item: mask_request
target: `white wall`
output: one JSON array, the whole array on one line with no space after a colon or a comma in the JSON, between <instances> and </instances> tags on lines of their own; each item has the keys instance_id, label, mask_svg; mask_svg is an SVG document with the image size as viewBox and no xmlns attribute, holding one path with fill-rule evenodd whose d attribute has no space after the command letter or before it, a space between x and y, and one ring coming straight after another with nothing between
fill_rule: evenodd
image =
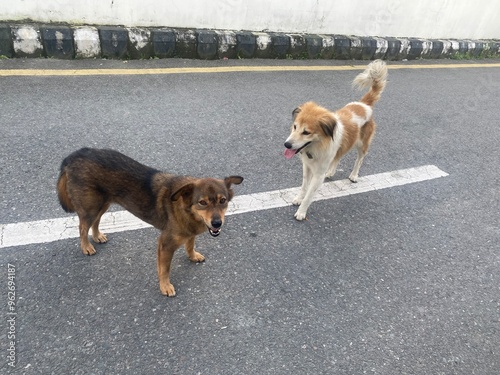
<instances>
[{"instance_id":1,"label":"white wall","mask_svg":"<svg viewBox=\"0 0 500 375\"><path fill-rule=\"evenodd\" d=\"M487 39L500 39L500 1L496 0L345 0L87 0L83 1L71 0L0 0L0 20L15 21L29 19L39 23L58 22L73 24L141 26L165 26L170 27L262 31L277 31L303 33L339 34L362 36L383 36L434 38Z\"/></svg>"}]
</instances>

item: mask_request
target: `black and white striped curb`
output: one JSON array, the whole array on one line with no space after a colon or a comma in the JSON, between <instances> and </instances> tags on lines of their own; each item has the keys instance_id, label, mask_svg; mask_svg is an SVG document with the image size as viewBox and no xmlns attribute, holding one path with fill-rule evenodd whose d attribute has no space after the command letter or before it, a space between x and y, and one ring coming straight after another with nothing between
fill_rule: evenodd
<instances>
[{"instance_id":1,"label":"black and white striped curb","mask_svg":"<svg viewBox=\"0 0 500 375\"><path fill-rule=\"evenodd\" d=\"M41 25L31 24L15 25L0 23L0 57L42 57L64 59L82 59L93 58L126 59L170 58L175 57L194 59L220 59L251 58L367 60L375 59L398 60L409 60L420 59L500 57L500 40L465 40L380 37L359 37L355 36L233 31L162 28L130 28L110 26L95 27L91 26L81 26Z\"/></svg>"}]
</instances>

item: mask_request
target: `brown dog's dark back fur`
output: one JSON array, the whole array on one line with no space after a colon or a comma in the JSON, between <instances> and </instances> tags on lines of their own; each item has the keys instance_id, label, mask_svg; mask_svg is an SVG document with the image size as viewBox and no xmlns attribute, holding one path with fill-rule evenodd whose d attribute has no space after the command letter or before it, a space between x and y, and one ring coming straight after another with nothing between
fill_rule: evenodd
<instances>
[{"instance_id":1,"label":"brown dog's dark back fur","mask_svg":"<svg viewBox=\"0 0 500 375\"><path fill-rule=\"evenodd\" d=\"M152 186L153 178L159 171L144 165L114 150L82 148L65 158L62 163L58 184L58 196L62 207L68 212L78 212L78 206L88 210L90 205L102 205L113 203L119 204L145 221L153 225L151 213L155 208L156 201Z\"/></svg>"}]
</instances>

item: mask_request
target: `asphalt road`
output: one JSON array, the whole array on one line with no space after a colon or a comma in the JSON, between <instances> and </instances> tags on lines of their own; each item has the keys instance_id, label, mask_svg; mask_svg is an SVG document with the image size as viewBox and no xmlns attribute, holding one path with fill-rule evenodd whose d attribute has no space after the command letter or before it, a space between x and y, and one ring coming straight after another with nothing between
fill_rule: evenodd
<instances>
[{"instance_id":1,"label":"asphalt road","mask_svg":"<svg viewBox=\"0 0 500 375\"><path fill-rule=\"evenodd\" d=\"M467 65L471 61L422 61L396 64L417 65L417 69L390 69L388 86L374 112L379 130L361 170L360 176L431 164L450 174L439 179L313 203L306 222L295 222L293 206L229 216L221 237L200 236L196 244L208 260L203 264L190 264L183 251L176 252L171 274L178 296L169 299L159 293L156 271L156 229L145 229L112 234L94 257L83 256L75 239L0 249L0 373L38 374L497 374L500 367L500 239L499 198L500 131L497 111L500 106L500 67L451 68L452 64ZM146 164L174 173L206 176L243 175L246 181L234 190L240 195L300 186L301 174L299 159L286 160L282 154L294 107L309 99L334 109L361 96L350 85L357 71L311 71L82 76L0 76L0 224L65 217L54 192L60 160L81 146L114 148ZM130 62L102 61L0 60L0 69L92 69L288 65L343 65L347 62L250 60L206 62L174 59ZM356 156L352 152L342 161L335 179L346 179ZM15 287L15 314L11 310L11 287ZM15 348L15 368L9 358L12 341ZM449 68L422 69L432 62Z\"/></svg>"}]
</instances>

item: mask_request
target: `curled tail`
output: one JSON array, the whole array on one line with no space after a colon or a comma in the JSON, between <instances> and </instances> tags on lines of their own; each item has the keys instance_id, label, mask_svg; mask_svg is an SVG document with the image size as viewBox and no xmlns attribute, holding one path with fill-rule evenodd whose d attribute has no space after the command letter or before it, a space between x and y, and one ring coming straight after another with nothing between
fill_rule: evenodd
<instances>
[{"instance_id":1,"label":"curled tail","mask_svg":"<svg viewBox=\"0 0 500 375\"><path fill-rule=\"evenodd\" d=\"M366 87L371 89L362 97L360 101L372 107L379 99L386 85L388 72L386 64L381 60L376 60L371 62L364 71L356 76L353 82L353 86L356 86L362 89Z\"/></svg>"},{"instance_id":2,"label":"curled tail","mask_svg":"<svg viewBox=\"0 0 500 375\"><path fill-rule=\"evenodd\" d=\"M63 166L61 166L61 171L58 179L57 186L57 190L59 201L63 209L67 212L74 212L74 207L69 196L67 186L67 174Z\"/></svg>"}]
</instances>

